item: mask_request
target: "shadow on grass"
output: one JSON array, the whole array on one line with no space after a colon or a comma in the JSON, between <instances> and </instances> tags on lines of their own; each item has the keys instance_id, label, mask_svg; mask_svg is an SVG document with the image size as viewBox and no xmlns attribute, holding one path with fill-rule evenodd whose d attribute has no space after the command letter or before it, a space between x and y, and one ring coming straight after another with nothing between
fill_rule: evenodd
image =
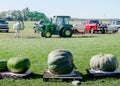
<instances>
[{"instance_id":1,"label":"shadow on grass","mask_svg":"<svg viewBox=\"0 0 120 86\"><path fill-rule=\"evenodd\" d=\"M12 31L7 32L4 31L0 32L1 33L14 33L16 32Z\"/></svg>"},{"instance_id":2,"label":"shadow on grass","mask_svg":"<svg viewBox=\"0 0 120 86\"><path fill-rule=\"evenodd\" d=\"M15 31L10 31L7 33L15 33Z\"/></svg>"},{"instance_id":3,"label":"shadow on grass","mask_svg":"<svg viewBox=\"0 0 120 86\"><path fill-rule=\"evenodd\" d=\"M108 75L98 76L94 76L87 74L85 75L81 75L83 76L83 80L84 82L89 81L98 80L108 78L120 79L120 74L118 75Z\"/></svg>"},{"instance_id":4,"label":"shadow on grass","mask_svg":"<svg viewBox=\"0 0 120 86\"><path fill-rule=\"evenodd\" d=\"M30 37L22 37L25 38L31 38L29 39L34 38L43 38L41 37L36 37L32 36Z\"/></svg>"},{"instance_id":5,"label":"shadow on grass","mask_svg":"<svg viewBox=\"0 0 120 86\"><path fill-rule=\"evenodd\" d=\"M86 34L88 35L74 35L71 37L61 37L57 35L53 35L51 38L47 38L47 39L56 38L61 38L59 39L67 38L71 38L69 39L76 38L94 38L100 36L98 35L94 35L96 34L92 35ZM26 37L22 37L20 38L25 38L29 39L33 38L37 38L42 39L40 38L44 38L46 37L34 36L30 36Z\"/></svg>"},{"instance_id":6,"label":"shadow on grass","mask_svg":"<svg viewBox=\"0 0 120 86\"><path fill-rule=\"evenodd\" d=\"M79 35L81 36L77 35L72 37L73 38L94 38L99 36L91 35L81 35L83 36Z\"/></svg>"},{"instance_id":7,"label":"shadow on grass","mask_svg":"<svg viewBox=\"0 0 120 86\"><path fill-rule=\"evenodd\" d=\"M43 78L43 75L42 74L38 74L32 73L27 76L23 78L25 79L34 79Z\"/></svg>"}]
</instances>

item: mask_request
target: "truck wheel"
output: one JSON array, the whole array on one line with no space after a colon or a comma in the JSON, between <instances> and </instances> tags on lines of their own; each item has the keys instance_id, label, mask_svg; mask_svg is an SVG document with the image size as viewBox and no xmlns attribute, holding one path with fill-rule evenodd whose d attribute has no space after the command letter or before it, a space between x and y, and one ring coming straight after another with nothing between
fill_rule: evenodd
<instances>
[{"instance_id":1,"label":"truck wheel","mask_svg":"<svg viewBox=\"0 0 120 86\"><path fill-rule=\"evenodd\" d=\"M95 32L93 28L92 28L88 31L92 34Z\"/></svg>"},{"instance_id":2,"label":"truck wheel","mask_svg":"<svg viewBox=\"0 0 120 86\"><path fill-rule=\"evenodd\" d=\"M120 33L120 28L118 28L118 33Z\"/></svg>"},{"instance_id":3,"label":"truck wheel","mask_svg":"<svg viewBox=\"0 0 120 86\"><path fill-rule=\"evenodd\" d=\"M44 37L47 38L51 38L52 35L51 32L47 31L44 33Z\"/></svg>"},{"instance_id":4,"label":"truck wheel","mask_svg":"<svg viewBox=\"0 0 120 86\"><path fill-rule=\"evenodd\" d=\"M73 30L68 28L64 28L61 32L62 32L61 35L63 37L71 37L73 34Z\"/></svg>"},{"instance_id":5,"label":"truck wheel","mask_svg":"<svg viewBox=\"0 0 120 86\"><path fill-rule=\"evenodd\" d=\"M9 32L9 30L5 31L8 32Z\"/></svg>"},{"instance_id":6,"label":"truck wheel","mask_svg":"<svg viewBox=\"0 0 120 86\"><path fill-rule=\"evenodd\" d=\"M105 34L105 30L106 29L102 28L101 33L104 34Z\"/></svg>"}]
</instances>

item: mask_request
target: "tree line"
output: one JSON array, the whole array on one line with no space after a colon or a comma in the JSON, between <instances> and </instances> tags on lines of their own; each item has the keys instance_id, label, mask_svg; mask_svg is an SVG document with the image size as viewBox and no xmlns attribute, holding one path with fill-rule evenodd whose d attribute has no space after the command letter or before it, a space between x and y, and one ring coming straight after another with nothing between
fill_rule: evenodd
<instances>
[{"instance_id":1,"label":"tree line","mask_svg":"<svg viewBox=\"0 0 120 86\"><path fill-rule=\"evenodd\" d=\"M3 19L10 21L22 20L27 21L36 21L40 20L40 17L36 16L33 16L37 14L35 13L41 13L37 11L29 11L31 10L27 7L28 8L25 8L21 10L12 10L4 11L0 12L0 18ZM30 16L27 15L32 15Z\"/></svg>"},{"instance_id":2,"label":"tree line","mask_svg":"<svg viewBox=\"0 0 120 86\"><path fill-rule=\"evenodd\" d=\"M44 15L45 14L37 11L29 11L31 10L27 7L21 10L12 10L4 11L0 12L0 18L10 21L22 20L25 21L39 21L37 20L48 18ZM70 20L75 21L84 21L89 19L79 18L73 18ZM98 20L102 20L107 21L114 20L116 19L96 19Z\"/></svg>"}]
</instances>

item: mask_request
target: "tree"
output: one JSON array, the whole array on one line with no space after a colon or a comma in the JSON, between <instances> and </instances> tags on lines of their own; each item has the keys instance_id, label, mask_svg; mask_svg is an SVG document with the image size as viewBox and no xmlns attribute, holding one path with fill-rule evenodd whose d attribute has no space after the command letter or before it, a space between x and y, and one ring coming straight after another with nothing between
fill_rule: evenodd
<instances>
[{"instance_id":1,"label":"tree","mask_svg":"<svg viewBox=\"0 0 120 86\"><path fill-rule=\"evenodd\" d=\"M4 11L0 13L0 18L3 18L11 21L11 20L15 21L16 20L22 20L26 21L29 20L33 21L37 21L42 19L42 20L46 18L46 19L48 18L44 15L45 14L37 11L29 11L31 10L27 7L22 10L12 10Z\"/></svg>"},{"instance_id":2,"label":"tree","mask_svg":"<svg viewBox=\"0 0 120 86\"><path fill-rule=\"evenodd\" d=\"M8 12L4 11L0 13L0 18L4 18L5 19L7 15L7 13Z\"/></svg>"},{"instance_id":3,"label":"tree","mask_svg":"<svg viewBox=\"0 0 120 86\"><path fill-rule=\"evenodd\" d=\"M28 20L28 15L27 17L26 12L28 8L24 8L21 12L23 17L23 20L26 21Z\"/></svg>"},{"instance_id":4,"label":"tree","mask_svg":"<svg viewBox=\"0 0 120 86\"><path fill-rule=\"evenodd\" d=\"M12 19L15 20L23 20L22 14L20 10L13 10L11 14Z\"/></svg>"}]
</instances>

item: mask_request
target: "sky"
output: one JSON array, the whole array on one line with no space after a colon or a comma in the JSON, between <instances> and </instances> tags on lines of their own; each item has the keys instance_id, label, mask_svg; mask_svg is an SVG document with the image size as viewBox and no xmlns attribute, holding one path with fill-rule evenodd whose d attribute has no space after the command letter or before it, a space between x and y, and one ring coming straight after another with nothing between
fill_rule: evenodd
<instances>
[{"instance_id":1,"label":"sky","mask_svg":"<svg viewBox=\"0 0 120 86\"><path fill-rule=\"evenodd\" d=\"M32 11L38 11L44 13L46 16L51 17L55 15L66 15L70 16L74 18L107 18L105 19L110 18L120 18L120 0L2 0L0 3L0 12L4 11L13 10L21 10L27 7Z\"/></svg>"}]
</instances>

